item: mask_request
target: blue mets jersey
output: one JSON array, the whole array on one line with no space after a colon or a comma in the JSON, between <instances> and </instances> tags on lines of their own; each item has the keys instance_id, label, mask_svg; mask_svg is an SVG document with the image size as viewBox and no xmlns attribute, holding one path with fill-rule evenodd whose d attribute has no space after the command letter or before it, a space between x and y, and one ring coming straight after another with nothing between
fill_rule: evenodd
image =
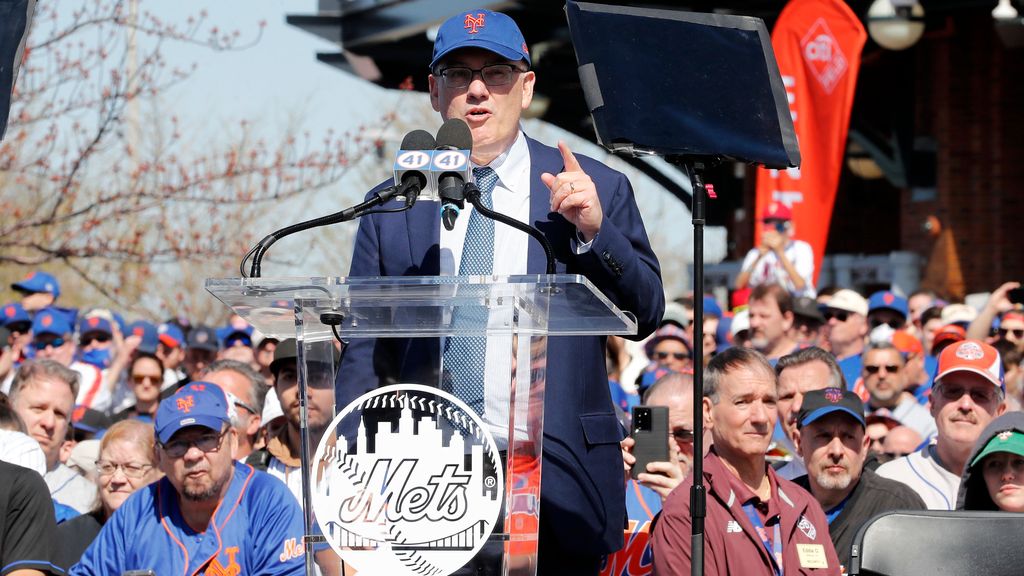
<instances>
[{"instance_id":1,"label":"blue mets jersey","mask_svg":"<svg viewBox=\"0 0 1024 576\"><path fill-rule=\"evenodd\" d=\"M115 512L79 562L70 570L69 575L117 576L125 571L150 569L160 576L228 576L299 575L305 573L302 540L303 522L301 509L285 485L276 479L247 465L235 463L234 473L227 494L217 508L205 532L197 533L188 527L180 512L177 492L168 480L164 478L136 492Z\"/></svg>"}]
</instances>

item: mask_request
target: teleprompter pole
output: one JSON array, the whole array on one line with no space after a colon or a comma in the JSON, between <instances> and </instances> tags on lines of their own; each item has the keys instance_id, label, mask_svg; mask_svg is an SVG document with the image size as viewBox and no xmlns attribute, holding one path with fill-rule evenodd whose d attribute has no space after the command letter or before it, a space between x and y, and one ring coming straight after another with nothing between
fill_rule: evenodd
<instances>
[{"instance_id":1,"label":"teleprompter pole","mask_svg":"<svg viewBox=\"0 0 1024 576\"><path fill-rule=\"evenodd\" d=\"M694 316L694 328L693 347L694 351L693 422L693 444L694 456L691 474L694 480L690 495L691 527L691 576L703 576L704 528L706 513L706 489L703 482L703 418L702 399L704 362L703 361L703 293L704 276L703 263L706 189L700 172L704 167L703 162L681 161L679 163L690 178L692 186L692 205L694 282L693 286Z\"/></svg>"}]
</instances>

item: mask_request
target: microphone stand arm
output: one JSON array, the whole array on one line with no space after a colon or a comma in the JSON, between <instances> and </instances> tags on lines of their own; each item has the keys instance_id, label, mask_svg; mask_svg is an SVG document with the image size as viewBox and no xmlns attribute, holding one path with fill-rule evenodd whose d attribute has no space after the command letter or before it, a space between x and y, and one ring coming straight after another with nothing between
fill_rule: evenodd
<instances>
[{"instance_id":1,"label":"microphone stand arm","mask_svg":"<svg viewBox=\"0 0 1024 576\"><path fill-rule=\"evenodd\" d=\"M546 261L546 273L550 275L555 274L555 259L553 249L545 236L534 227L510 217L487 208L481 201L481 192L473 182L467 182L464 187L463 194L465 199L484 216L507 225L528 234L540 243L545 253Z\"/></svg>"},{"instance_id":2,"label":"microphone stand arm","mask_svg":"<svg viewBox=\"0 0 1024 576\"><path fill-rule=\"evenodd\" d=\"M401 185L391 186L376 193L369 199L359 204L336 213L291 225L271 233L265 237L247 253L241 262L240 269L242 276L246 278L245 267L245 262L251 255L252 263L248 277L260 277L262 259L270 247L278 240L292 234L312 228L353 220L361 216L371 209L382 204L395 197L409 192L410 182Z\"/></svg>"}]
</instances>

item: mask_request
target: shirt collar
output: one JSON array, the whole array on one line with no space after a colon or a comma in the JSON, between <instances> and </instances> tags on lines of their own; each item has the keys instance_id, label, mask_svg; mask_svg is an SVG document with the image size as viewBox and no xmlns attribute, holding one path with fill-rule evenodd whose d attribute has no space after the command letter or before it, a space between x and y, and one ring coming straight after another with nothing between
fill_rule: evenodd
<instances>
[{"instance_id":1,"label":"shirt collar","mask_svg":"<svg viewBox=\"0 0 1024 576\"><path fill-rule=\"evenodd\" d=\"M781 511L778 506L777 486L773 478L772 474L766 474L770 485L770 497L767 501L763 501L748 487L737 477L731 473L727 472L729 486L735 495L737 501L742 505L753 504L764 512L766 518L772 518L779 515Z\"/></svg>"},{"instance_id":2,"label":"shirt collar","mask_svg":"<svg viewBox=\"0 0 1024 576\"><path fill-rule=\"evenodd\" d=\"M529 170L529 151L525 136L521 128L517 133L516 139L509 148L486 165L494 170L502 187L514 193L520 192L513 183L521 181L520 177L524 171ZM476 163L472 163L473 168L482 167Z\"/></svg>"}]
</instances>

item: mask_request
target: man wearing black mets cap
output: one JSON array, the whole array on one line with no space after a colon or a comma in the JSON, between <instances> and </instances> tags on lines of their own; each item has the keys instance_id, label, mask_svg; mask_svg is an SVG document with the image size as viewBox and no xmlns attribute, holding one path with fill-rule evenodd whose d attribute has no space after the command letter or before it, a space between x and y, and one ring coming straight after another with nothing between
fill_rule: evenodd
<instances>
[{"instance_id":1,"label":"man wearing black mets cap","mask_svg":"<svg viewBox=\"0 0 1024 576\"><path fill-rule=\"evenodd\" d=\"M863 466L870 440L865 433L864 405L855 392L835 387L811 391L805 394L799 415L796 443L806 465L808 474L793 480L797 484L810 491L825 512L829 525L829 533L840 562L844 566L850 566L852 544L857 531L867 520L880 513L895 510L921 510L925 508L923 501L911 488L899 482L881 477Z\"/></svg>"},{"instance_id":2,"label":"man wearing black mets cap","mask_svg":"<svg viewBox=\"0 0 1024 576\"><path fill-rule=\"evenodd\" d=\"M235 409L223 390L210 382L191 382L160 403L155 420L156 464L166 476L133 494L110 519L77 565L72 567L70 575L112 575L134 570L152 570L157 574L233 574L296 575L304 573L302 511L283 483L234 460L238 437L231 424Z\"/></svg>"},{"instance_id":3,"label":"man wearing black mets cap","mask_svg":"<svg viewBox=\"0 0 1024 576\"><path fill-rule=\"evenodd\" d=\"M430 103L444 120L459 119L468 124L472 137L471 164L483 203L496 211L539 228L554 248L556 273L583 274L617 306L637 317L639 339L656 329L664 309L664 296L658 261L651 248L627 177L592 159L575 155L563 141L554 149L526 136L519 121L532 100L536 79L528 44L514 21L505 15L480 8L454 14L439 27L429 70ZM602 556L622 547L625 512L621 456L618 444L623 435L614 412L607 383L603 336L549 338L540 516L539 573L596 574ZM437 205L421 201L403 215L375 214L361 219L349 276L513 275L545 273L546 263L542 247L520 232L482 217L478 211L463 211L451 231L441 227ZM482 346L468 338L352 341L339 370L336 401L339 408L384 382L440 382L445 374L455 394L484 417L502 450L508 441L507 408L508 358L498 354L491 338Z\"/></svg>"}]
</instances>

